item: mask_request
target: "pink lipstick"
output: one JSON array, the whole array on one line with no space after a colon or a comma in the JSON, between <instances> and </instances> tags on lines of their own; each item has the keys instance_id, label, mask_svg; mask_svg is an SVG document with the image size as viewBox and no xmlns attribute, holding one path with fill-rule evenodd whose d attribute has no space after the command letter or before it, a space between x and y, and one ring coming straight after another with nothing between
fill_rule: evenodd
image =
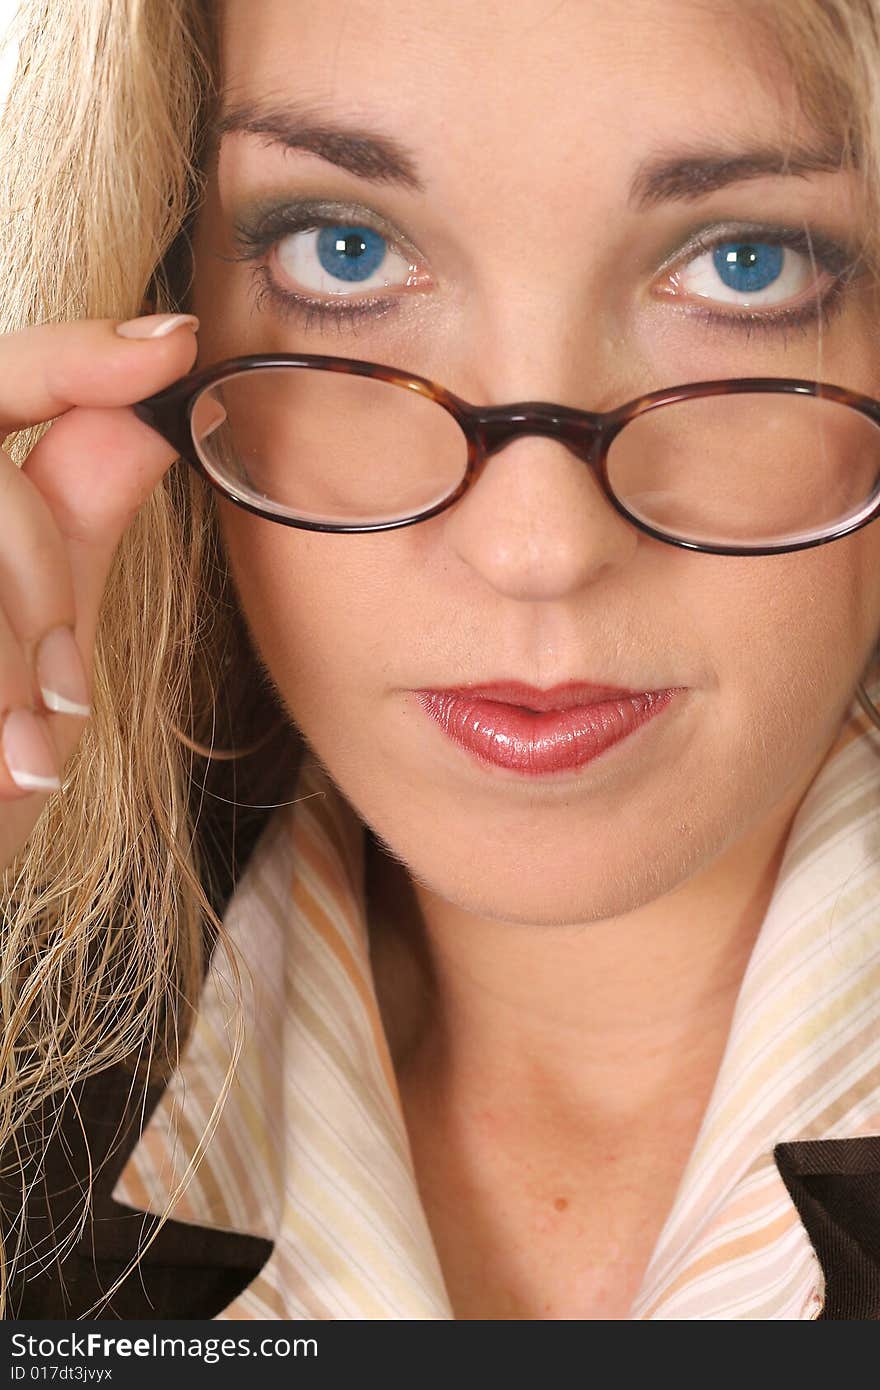
<instances>
[{"instance_id":1,"label":"pink lipstick","mask_svg":"<svg viewBox=\"0 0 880 1390\"><path fill-rule=\"evenodd\" d=\"M669 705L681 687L637 692L609 686L569 683L544 691L514 681L456 689L415 691L419 704L455 743L485 762L531 776L576 769L588 763L650 721Z\"/></svg>"}]
</instances>

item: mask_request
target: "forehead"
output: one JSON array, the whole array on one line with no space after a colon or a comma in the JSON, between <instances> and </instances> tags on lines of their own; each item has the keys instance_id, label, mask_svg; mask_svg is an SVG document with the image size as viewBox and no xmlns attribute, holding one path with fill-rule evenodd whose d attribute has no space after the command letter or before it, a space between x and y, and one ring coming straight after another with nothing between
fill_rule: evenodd
<instances>
[{"instance_id":1,"label":"forehead","mask_svg":"<svg viewBox=\"0 0 880 1390\"><path fill-rule=\"evenodd\" d=\"M569 157L600 165L659 136L686 143L710 128L715 136L767 138L803 128L786 64L761 7L697 0L512 0L475 5L472 0L389 0L275 0L225 0L218 12L224 107L253 98L279 100L290 96L377 122L385 110L410 144L482 172L498 177L500 159L508 170L539 169L551 146L555 165Z\"/></svg>"}]
</instances>

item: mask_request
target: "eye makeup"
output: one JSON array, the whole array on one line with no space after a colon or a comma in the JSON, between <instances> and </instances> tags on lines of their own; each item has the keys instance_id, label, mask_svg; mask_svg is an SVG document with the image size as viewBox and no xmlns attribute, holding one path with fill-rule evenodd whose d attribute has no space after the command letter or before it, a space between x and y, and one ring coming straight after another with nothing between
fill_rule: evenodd
<instances>
[{"instance_id":1,"label":"eye makeup","mask_svg":"<svg viewBox=\"0 0 880 1390\"><path fill-rule=\"evenodd\" d=\"M232 231L235 254L221 259L250 265L255 307L283 319L296 318L307 330L327 324L349 325L398 313L404 296L396 285L362 296L335 294L322 297L280 288L266 259L282 239L326 227L367 227L384 239L395 252L410 259L414 272L420 267L420 254L411 241L373 210L363 204L310 198L263 204L235 217ZM826 273L826 287L795 307L752 309L731 304L725 311L709 307L703 297L689 302L687 296L674 295L676 312L723 332L772 332L795 329L811 330L819 321L826 322L843 306L845 288L864 267L854 248L801 221L799 225L717 220L688 237L682 247L660 265L659 273L679 268L725 244L782 248L803 257L807 264Z\"/></svg>"}]
</instances>

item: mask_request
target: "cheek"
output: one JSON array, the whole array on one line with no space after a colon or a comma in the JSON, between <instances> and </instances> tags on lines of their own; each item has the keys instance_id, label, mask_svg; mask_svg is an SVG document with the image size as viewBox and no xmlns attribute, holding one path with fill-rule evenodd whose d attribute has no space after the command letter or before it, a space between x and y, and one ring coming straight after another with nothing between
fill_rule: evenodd
<instances>
[{"instance_id":1,"label":"cheek","mask_svg":"<svg viewBox=\"0 0 880 1390\"><path fill-rule=\"evenodd\" d=\"M710 557L703 584L692 584L692 613L696 631L704 636L716 672L719 714L731 741L751 738L789 748L791 758L809 756L829 742L852 697L853 687L871 659L880 629L880 529L871 525L840 541L785 555L762 557Z\"/></svg>"},{"instance_id":2,"label":"cheek","mask_svg":"<svg viewBox=\"0 0 880 1390\"><path fill-rule=\"evenodd\" d=\"M394 633L404 630L395 617L395 596L400 594L399 569L383 535L383 554L376 555L375 537L314 533L265 522L220 499L217 503L221 530L230 568L252 638L274 680L287 710L309 740L319 746L329 738L343 747L358 740L351 731L364 728L364 718L383 687L383 672L393 664Z\"/></svg>"}]
</instances>

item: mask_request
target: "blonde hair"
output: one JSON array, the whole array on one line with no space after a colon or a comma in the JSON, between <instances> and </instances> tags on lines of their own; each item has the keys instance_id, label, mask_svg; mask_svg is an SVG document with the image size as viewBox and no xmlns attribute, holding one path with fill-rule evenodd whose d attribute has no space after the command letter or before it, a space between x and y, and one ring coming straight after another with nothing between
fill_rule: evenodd
<instances>
[{"instance_id":1,"label":"blonde hair","mask_svg":"<svg viewBox=\"0 0 880 1390\"><path fill-rule=\"evenodd\" d=\"M211 492L184 462L174 464L122 538L105 591L94 653L93 712L63 774L61 791L49 797L28 841L3 874L0 900L2 1044L0 1052L0 1137L7 1177L19 1178L19 1197L66 1099L81 1081L119 1062L130 1072L134 1088L168 1077L187 1038L210 953L223 931L217 909L229 889L231 824L246 844L293 786L302 745L249 638L224 563ZM200 142L217 95L215 38L203 0L108 0L84 5L67 0L28 0L18 16L18 65L0 124L0 217L2 221L0 332L42 322L137 315L148 297L159 311L185 305L189 286L189 230L203 190ZM48 426L16 431L3 444L20 465ZM0 1315L5 1316L11 1257L34 1262L17 1233L16 1250L1 1251ZM94 1171L81 1210L85 1222ZM81 1232L64 1231L65 1247Z\"/></svg>"},{"instance_id":2,"label":"blonde hair","mask_svg":"<svg viewBox=\"0 0 880 1390\"><path fill-rule=\"evenodd\" d=\"M187 464L178 461L143 506L119 546L102 605L94 661L93 711L79 745L27 842L2 876L2 1051L0 1055L0 1143L8 1171L19 1177L44 1144L60 1105L83 1080L117 1063L129 1069L133 1085L167 1078L189 1033L208 959L224 928L216 910L228 889L230 823L249 806L264 814L291 792L303 743L251 641L226 570L211 491ZM210 0L23 0L15 29L19 58L0 125L0 332L43 322L137 315L147 295L158 310L187 307L190 229L204 190L204 133L218 94L218 38ZM848 156L863 175L871 231L865 259L880 281L880 0L781 0L757 17L776 33L790 62L803 110L815 125L846 137ZM45 424L12 433L3 445L19 466L45 431ZM0 1249L0 1315L5 1316L9 1266L22 1247L20 1231L14 1251Z\"/></svg>"}]
</instances>

